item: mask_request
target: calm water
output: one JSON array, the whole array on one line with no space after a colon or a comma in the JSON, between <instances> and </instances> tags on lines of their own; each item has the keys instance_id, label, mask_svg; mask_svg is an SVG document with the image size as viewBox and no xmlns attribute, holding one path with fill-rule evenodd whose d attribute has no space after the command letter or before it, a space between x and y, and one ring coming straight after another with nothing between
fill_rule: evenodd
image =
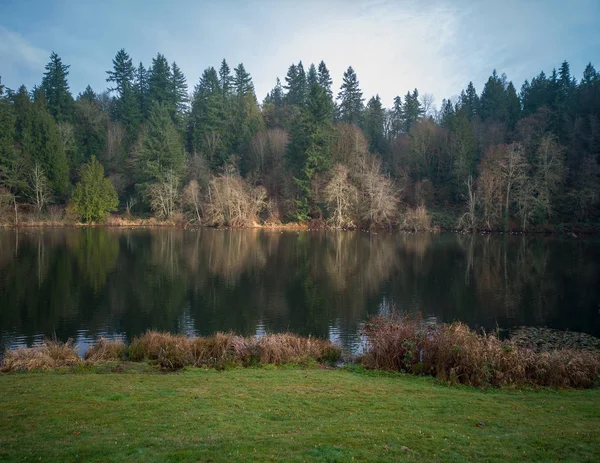
<instances>
[{"instance_id":1,"label":"calm water","mask_svg":"<svg viewBox=\"0 0 600 463\"><path fill-rule=\"evenodd\" d=\"M65 230L0 231L0 348L30 344L46 336L75 339L82 352L97 335L129 338L150 328L192 334L205 334L229 330L246 335L286 331L328 338L350 347L358 345L360 324L370 315L389 311L392 307L445 321L462 320L473 327L508 328L517 325L538 325L581 331L600 336L600 240L511 236L468 236L452 234L404 234L349 232L290 232L254 230L163 230L75 229Z\"/></svg>"}]
</instances>

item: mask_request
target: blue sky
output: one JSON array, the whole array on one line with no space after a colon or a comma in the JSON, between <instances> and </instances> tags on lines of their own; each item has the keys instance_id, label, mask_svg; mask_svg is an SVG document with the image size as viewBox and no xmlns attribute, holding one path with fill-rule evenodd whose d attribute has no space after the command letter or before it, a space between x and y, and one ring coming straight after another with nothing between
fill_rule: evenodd
<instances>
[{"instance_id":1,"label":"blue sky","mask_svg":"<svg viewBox=\"0 0 600 463\"><path fill-rule=\"evenodd\" d=\"M393 97L417 87L421 93L432 93L438 106L442 98L456 96L472 79L479 93L494 68L508 76L519 88L523 81L544 70L548 72L567 58L577 79L589 61L600 69L600 0L555 1L551 0L460 1L378 0L259 0L169 1L107 0L94 2L86 0L0 0L0 75L5 85L13 89L23 83L29 87L39 83L50 52L55 50L70 67L69 80L73 94L79 93L89 83L97 92L106 88L105 75L117 50L124 47L137 64L141 59L147 66L159 51L170 61L176 61L185 73L191 91L205 67L212 65L217 67L224 56L232 68L241 61L253 77L259 100L274 86L276 76L283 79L290 63L302 60L305 65L324 59L333 75L336 93L344 71L350 65L355 67L365 98L379 92L386 106L391 106Z\"/></svg>"}]
</instances>

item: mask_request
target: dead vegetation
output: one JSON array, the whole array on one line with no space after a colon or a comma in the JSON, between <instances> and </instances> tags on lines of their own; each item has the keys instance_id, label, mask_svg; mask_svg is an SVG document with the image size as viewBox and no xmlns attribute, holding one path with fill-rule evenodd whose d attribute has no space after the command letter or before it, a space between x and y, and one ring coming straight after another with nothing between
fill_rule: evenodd
<instances>
[{"instance_id":1,"label":"dead vegetation","mask_svg":"<svg viewBox=\"0 0 600 463\"><path fill-rule=\"evenodd\" d=\"M573 349L558 349L545 352L540 352L520 347L508 340L501 340L494 335L477 333L461 323L434 326L423 324L419 318L394 313L386 317L375 317L365 324L364 333L367 339L367 350L360 360L366 367L375 369L396 370L419 375L430 375L447 382L465 384L477 387L519 385L583 388L596 387L600 382L600 353Z\"/></svg>"},{"instance_id":2,"label":"dead vegetation","mask_svg":"<svg viewBox=\"0 0 600 463\"><path fill-rule=\"evenodd\" d=\"M291 334L277 334L267 335L259 338L238 336L230 333L218 333L213 336L192 338L187 336L153 331L148 331L141 336L134 338L128 347L121 339L111 340L100 338L87 352L84 360L79 357L71 342L63 343L55 341L48 341L32 347L6 351L0 372L41 370L73 366L81 363L90 364L113 361L151 362L166 370L175 370L188 366L224 368L228 366L247 366L265 364L284 364L333 363L341 357L341 349L328 341L310 337L303 337Z\"/></svg>"}]
</instances>

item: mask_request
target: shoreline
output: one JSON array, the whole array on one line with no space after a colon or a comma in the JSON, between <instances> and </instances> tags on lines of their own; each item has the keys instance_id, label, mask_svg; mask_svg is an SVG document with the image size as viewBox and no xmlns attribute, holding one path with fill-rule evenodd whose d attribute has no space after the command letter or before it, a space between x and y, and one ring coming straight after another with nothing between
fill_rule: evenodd
<instances>
[{"instance_id":1,"label":"shoreline","mask_svg":"<svg viewBox=\"0 0 600 463\"><path fill-rule=\"evenodd\" d=\"M436 226L429 229L414 229L403 227L340 228L332 227L323 223L315 224L303 224L294 222L279 224L258 224L237 227L202 225L198 225L190 222L161 221L154 218L143 219L145 218L125 219L120 216L111 216L104 222L93 222L89 223L79 222L23 221L17 225L11 224L0 224L0 229L9 230L43 229L79 229L92 228L121 229L131 228L148 229L156 228L165 229L195 230L202 229L235 230L257 229L266 230L317 231L339 231L407 233L448 233L468 235L494 235L565 236L573 238L580 236L589 236L600 235L600 228L593 226L584 227L577 224L561 224L562 230L547 228L523 230L517 228L505 230L478 229L469 231L452 228L445 228Z\"/></svg>"}]
</instances>

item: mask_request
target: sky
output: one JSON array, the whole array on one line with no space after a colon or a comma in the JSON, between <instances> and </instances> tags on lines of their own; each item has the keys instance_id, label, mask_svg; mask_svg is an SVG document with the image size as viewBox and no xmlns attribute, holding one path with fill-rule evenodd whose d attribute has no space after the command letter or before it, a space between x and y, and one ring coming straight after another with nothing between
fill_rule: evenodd
<instances>
[{"instance_id":1,"label":"sky","mask_svg":"<svg viewBox=\"0 0 600 463\"><path fill-rule=\"evenodd\" d=\"M543 70L548 73L567 59L574 77L580 78L588 61L600 70L600 0L455 0L241 0L186 1L120 0L0 0L0 73L3 85L15 89L24 83L28 88L40 83L50 52L55 51L70 68L69 83L74 96L89 84L97 92L106 89L106 71L112 68L112 58L119 49L125 48L136 64L142 60L147 67L157 52L176 62L186 75L190 93L206 66L218 67L224 57L233 69L240 61L252 75L259 101L274 85L277 76L283 81L289 65L302 60L306 70L311 62L325 61L333 77L334 94L339 90L344 72L350 65L355 69L365 99L379 93L385 106L391 106L393 98L415 88L422 94L432 94L438 107L443 98L455 98L471 80L479 93L493 69L505 74L517 87Z\"/></svg>"}]
</instances>

